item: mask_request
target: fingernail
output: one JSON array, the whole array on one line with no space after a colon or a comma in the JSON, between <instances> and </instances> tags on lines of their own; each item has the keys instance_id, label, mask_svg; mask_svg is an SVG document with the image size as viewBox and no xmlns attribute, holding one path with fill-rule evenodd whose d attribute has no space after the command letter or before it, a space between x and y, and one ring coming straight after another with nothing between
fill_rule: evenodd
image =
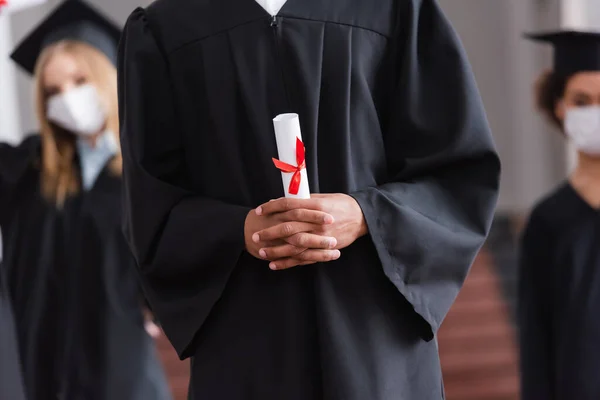
<instances>
[{"instance_id":1,"label":"fingernail","mask_svg":"<svg viewBox=\"0 0 600 400\"><path fill-rule=\"evenodd\" d=\"M265 251L264 249L260 249L259 251L259 255L263 258L267 258L265 257L267 256Z\"/></svg>"},{"instance_id":2,"label":"fingernail","mask_svg":"<svg viewBox=\"0 0 600 400\"><path fill-rule=\"evenodd\" d=\"M337 245L337 240L334 238L329 241L329 247L331 248L335 248Z\"/></svg>"},{"instance_id":3,"label":"fingernail","mask_svg":"<svg viewBox=\"0 0 600 400\"><path fill-rule=\"evenodd\" d=\"M334 255L333 255L335 260L339 259L341 255L341 252L338 250L337 249L334 253Z\"/></svg>"},{"instance_id":4,"label":"fingernail","mask_svg":"<svg viewBox=\"0 0 600 400\"><path fill-rule=\"evenodd\" d=\"M256 243L258 243L260 240L260 235L259 237L258 233L256 233L252 236L252 240Z\"/></svg>"},{"instance_id":5,"label":"fingernail","mask_svg":"<svg viewBox=\"0 0 600 400\"><path fill-rule=\"evenodd\" d=\"M275 263L270 263L269 266L270 269L273 270L277 270L277 267Z\"/></svg>"},{"instance_id":6,"label":"fingernail","mask_svg":"<svg viewBox=\"0 0 600 400\"><path fill-rule=\"evenodd\" d=\"M260 207L257 207L255 211L257 215L262 215L263 209L262 211L262 207L258 206Z\"/></svg>"},{"instance_id":7,"label":"fingernail","mask_svg":"<svg viewBox=\"0 0 600 400\"><path fill-rule=\"evenodd\" d=\"M333 223L334 222L334 218L330 215L326 215L324 218L324 223L329 224Z\"/></svg>"}]
</instances>

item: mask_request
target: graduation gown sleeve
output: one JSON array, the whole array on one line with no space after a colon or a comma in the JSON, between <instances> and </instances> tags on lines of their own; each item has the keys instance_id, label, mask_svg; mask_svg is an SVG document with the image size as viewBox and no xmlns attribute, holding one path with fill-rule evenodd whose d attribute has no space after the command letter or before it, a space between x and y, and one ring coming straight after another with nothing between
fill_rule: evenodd
<instances>
[{"instance_id":1,"label":"graduation gown sleeve","mask_svg":"<svg viewBox=\"0 0 600 400\"><path fill-rule=\"evenodd\" d=\"M6 266L2 264L2 247L0 244L0 399L25 400L25 395L21 373L21 366L18 352L19 351L11 301L9 296L7 279L5 270ZM15 147L4 143L0 143L0 229L13 210L12 205L18 193L18 184L30 164L32 152L32 148L36 147L36 138L30 137L19 146Z\"/></svg>"},{"instance_id":2,"label":"graduation gown sleeve","mask_svg":"<svg viewBox=\"0 0 600 400\"><path fill-rule=\"evenodd\" d=\"M0 399L25 400L25 395L21 373L21 367L18 344L12 306L8 290L7 280L5 274L5 266L2 265L2 258L0 255L0 360Z\"/></svg>"},{"instance_id":3,"label":"graduation gown sleeve","mask_svg":"<svg viewBox=\"0 0 600 400\"><path fill-rule=\"evenodd\" d=\"M482 105L467 59L455 33L434 0L401 1L396 38L398 78L390 112L391 118L384 131L389 181L377 187L371 187L352 194L362 207L370 233L386 275L406 298L425 322L424 339L432 339L456 296L478 251L486 238L497 199L500 167Z\"/></svg>"},{"instance_id":4,"label":"graduation gown sleeve","mask_svg":"<svg viewBox=\"0 0 600 400\"><path fill-rule=\"evenodd\" d=\"M546 225L540 213L536 210L532 215L523 235L520 252L518 303L518 323L519 327L522 400L546 399L551 400L554 392L552 387L553 377L552 336L553 326L551 317L552 307L551 296L552 258L554 245L551 232Z\"/></svg>"},{"instance_id":5,"label":"graduation gown sleeve","mask_svg":"<svg viewBox=\"0 0 600 400\"><path fill-rule=\"evenodd\" d=\"M143 9L137 9L129 18L120 44L119 75L119 94L122 148L124 163L124 231L142 274L146 296L169 338L181 357L189 356L188 349L196 333L221 295L227 281L245 247L244 224L249 208L223 202L191 190L187 187L181 136L173 100L168 64L161 47L153 35Z\"/></svg>"},{"instance_id":6,"label":"graduation gown sleeve","mask_svg":"<svg viewBox=\"0 0 600 400\"><path fill-rule=\"evenodd\" d=\"M0 325L2 328L0 330L0 399L21 400L25 399L22 379L21 376L21 367L18 352L18 347L14 323L11 303L2 282L2 266L0 263Z\"/></svg>"},{"instance_id":7,"label":"graduation gown sleeve","mask_svg":"<svg viewBox=\"0 0 600 400\"><path fill-rule=\"evenodd\" d=\"M0 226L12 211L11 206L15 200L19 190L18 186L28 169L31 165L34 157L39 148L39 137L36 135L27 137L19 146L14 146L4 143L0 143Z\"/></svg>"}]
</instances>

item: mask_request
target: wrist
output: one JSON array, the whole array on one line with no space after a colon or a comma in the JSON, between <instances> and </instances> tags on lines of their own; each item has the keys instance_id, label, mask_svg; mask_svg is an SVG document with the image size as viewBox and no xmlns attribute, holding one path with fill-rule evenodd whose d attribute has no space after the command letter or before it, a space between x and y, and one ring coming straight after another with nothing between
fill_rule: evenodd
<instances>
[{"instance_id":1,"label":"wrist","mask_svg":"<svg viewBox=\"0 0 600 400\"><path fill-rule=\"evenodd\" d=\"M368 234L368 226L364 214L360 205L356 199L350 196L354 202L355 208L354 213L355 211L356 221L357 230L356 237L357 239L364 236Z\"/></svg>"},{"instance_id":2,"label":"wrist","mask_svg":"<svg viewBox=\"0 0 600 400\"><path fill-rule=\"evenodd\" d=\"M253 208L252 210L250 210L246 216L244 224L244 240L245 250L249 252L251 251L251 247L253 243L252 241L252 237L253 233L250 228L251 224L250 221L255 211Z\"/></svg>"},{"instance_id":3,"label":"wrist","mask_svg":"<svg viewBox=\"0 0 600 400\"><path fill-rule=\"evenodd\" d=\"M367 235L368 233L368 226L364 217L361 210L360 219L360 221L358 234L358 238L360 238Z\"/></svg>"}]
</instances>

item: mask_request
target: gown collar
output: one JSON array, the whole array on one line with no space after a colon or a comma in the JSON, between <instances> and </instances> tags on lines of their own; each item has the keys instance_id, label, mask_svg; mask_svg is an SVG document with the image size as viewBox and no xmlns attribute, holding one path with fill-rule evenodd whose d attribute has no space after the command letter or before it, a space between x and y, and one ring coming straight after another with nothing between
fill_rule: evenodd
<instances>
[{"instance_id":1,"label":"gown collar","mask_svg":"<svg viewBox=\"0 0 600 400\"><path fill-rule=\"evenodd\" d=\"M77 146L80 163L82 184L83 191L88 191L93 187L98 177L107 164L114 156L118 154L119 148L115 135L111 131L106 131L98 137L93 148L88 141L81 139L77 140Z\"/></svg>"},{"instance_id":2,"label":"gown collar","mask_svg":"<svg viewBox=\"0 0 600 400\"><path fill-rule=\"evenodd\" d=\"M280 11L283 6L287 1L288 0L253 0L255 1L267 12L272 16L276 16Z\"/></svg>"}]
</instances>

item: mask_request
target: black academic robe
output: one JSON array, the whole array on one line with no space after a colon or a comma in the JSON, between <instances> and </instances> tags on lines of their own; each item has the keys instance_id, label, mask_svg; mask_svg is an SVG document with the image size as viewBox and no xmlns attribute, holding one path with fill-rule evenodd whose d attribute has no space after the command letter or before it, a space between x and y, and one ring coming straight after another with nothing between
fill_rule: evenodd
<instances>
[{"instance_id":1,"label":"black academic robe","mask_svg":"<svg viewBox=\"0 0 600 400\"><path fill-rule=\"evenodd\" d=\"M521 248L518 314L519 318L523 400L595 400L600 399L600 381L598 377L600 364L600 210L593 208L579 196L570 184L565 184L536 206L531 215L523 236Z\"/></svg>"},{"instance_id":2,"label":"black academic robe","mask_svg":"<svg viewBox=\"0 0 600 400\"><path fill-rule=\"evenodd\" d=\"M15 400L25 400L24 391L21 373L21 368L13 314L12 305L8 293L6 278L4 275L4 268L0 261L0 399Z\"/></svg>"},{"instance_id":3,"label":"black academic robe","mask_svg":"<svg viewBox=\"0 0 600 400\"><path fill-rule=\"evenodd\" d=\"M141 270L146 294L166 333L181 357L193 356L191 386L193 399L380 400L441 400L442 382L435 336L488 232L498 190L499 163L472 74L456 34L433 0L288 0L278 17L272 18L253 0L159 0L144 10L139 8L129 18L120 46L119 87L124 165L126 235ZM348 193L360 203L370 234L342 251L342 257L334 262L276 272L244 250L244 223L249 210L265 201L283 196L281 175L270 159L278 156L271 118L289 111L300 115L310 189L314 193Z\"/></svg>"},{"instance_id":4,"label":"black academic robe","mask_svg":"<svg viewBox=\"0 0 600 400\"><path fill-rule=\"evenodd\" d=\"M121 181L105 168L90 191L69 198L61 210L48 202L40 194L40 139L33 135L16 148L0 143L0 226L2 230L4 254L3 264L8 290L13 306L27 400L63 399L68 400L161 400L169 398L168 389L151 340L144 330L137 271L120 229L121 209L120 205Z\"/></svg>"}]
</instances>

